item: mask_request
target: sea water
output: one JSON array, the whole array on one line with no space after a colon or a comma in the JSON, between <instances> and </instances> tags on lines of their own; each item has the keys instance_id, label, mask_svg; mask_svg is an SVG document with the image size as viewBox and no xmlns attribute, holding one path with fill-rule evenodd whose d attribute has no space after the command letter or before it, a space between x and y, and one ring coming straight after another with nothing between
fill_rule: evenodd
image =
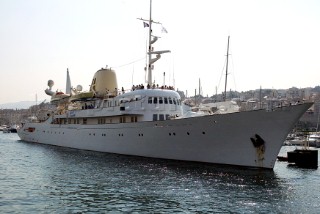
<instances>
[{"instance_id":1,"label":"sea water","mask_svg":"<svg viewBox=\"0 0 320 214\"><path fill-rule=\"evenodd\" d=\"M0 213L320 213L320 169L303 169L290 166L285 162L276 162L274 170L262 170L207 164L202 164L146 158L77 150L20 141L16 133L7 134L0 132ZM294 150L294 147L282 147L280 154L286 155L286 151Z\"/></svg>"}]
</instances>

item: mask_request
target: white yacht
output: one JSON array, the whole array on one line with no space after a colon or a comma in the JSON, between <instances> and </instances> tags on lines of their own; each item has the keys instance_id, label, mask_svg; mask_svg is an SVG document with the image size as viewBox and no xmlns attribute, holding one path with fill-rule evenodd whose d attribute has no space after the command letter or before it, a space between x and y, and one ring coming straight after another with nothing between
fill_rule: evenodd
<instances>
[{"instance_id":1,"label":"white yacht","mask_svg":"<svg viewBox=\"0 0 320 214\"><path fill-rule=\"evenodd\" d=\"M308 137L309 145L315 147L320 148L320 133L318 132L317 132L310 134Z\"/></svg>"},{"instance_id":2,"label":"white yacht","mask_svg":"<svg viewBox=\"0 0 320 214\"><path fill-rule=\"evenodd\" d=\"M46 120L42 122L37 121L24 123L18 131L19 138L24 141L94 151L158 158L232 165L271 169L273 168L280 149L288 134L298 120L313 103L304 103L265 110L258 110L208 115L202 115L194 117L188 117L188 112L184 112L179 93L168 87L157 88L153 86L152 77L153 63L159 59L162 54L170 51L154 51L152 46L157 39L152 33L152 26L155 22L151 19L151 3L149 20L142 20L148 24L149 30L149 39L148 62L146 68L148 72L148 87L135 87L130 91L118 90L117 80L115 71L110 68L104 68L96 72L92 80L90 91L93 96L78 96L72 100L72 93L61 98L61 103L48 88L45 93L52 95L57 106L57 110L50 114Z\"/></svg>"}]
</instances>

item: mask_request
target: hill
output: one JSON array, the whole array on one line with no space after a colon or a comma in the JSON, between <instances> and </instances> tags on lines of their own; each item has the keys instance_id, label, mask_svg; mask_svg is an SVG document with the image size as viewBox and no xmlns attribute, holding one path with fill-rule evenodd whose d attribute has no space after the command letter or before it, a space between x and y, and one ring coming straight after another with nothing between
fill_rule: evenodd
<instances>
[{"instance_id":1,"label":"hill","mask_svg":"<svg viewBox=\"0 0 320 214\"><path fill-rule=\"evenodd\" d=\"M21 102L10 103L0 104L0 109L27 109L31 106L36 104L35 101L19 101Z\"/></svg>"}]
</instances>

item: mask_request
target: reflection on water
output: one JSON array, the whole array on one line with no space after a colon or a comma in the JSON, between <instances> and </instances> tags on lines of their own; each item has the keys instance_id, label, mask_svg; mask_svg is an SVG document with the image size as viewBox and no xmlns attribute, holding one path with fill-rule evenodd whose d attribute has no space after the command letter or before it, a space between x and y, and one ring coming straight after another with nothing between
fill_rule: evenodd
<instances>
[{"instance_id":1,"label":"reflection on water","mask_svg":"<svg viewBox=\"0 0 320 214\"><path fill-rule=\"evenodd\" d=\"M155 212L165 213L178 212L190 213L199 212L205 212L270 213L298 213L304 212L315 213L320 208L318 204L319 195L314 186L319 186L319 170L290 169L285 163L277 163L274 170L255 170L244 168L221 166L136 157L77 150L29 143L18 141L16 137L11 137L0 135L0 209L6 212L48 212L65 213L106 212L111 211L144 213ZM313 186L305 189L305 184L304 180L309 181L316 177Z\"/></svg>"}]
</instances>

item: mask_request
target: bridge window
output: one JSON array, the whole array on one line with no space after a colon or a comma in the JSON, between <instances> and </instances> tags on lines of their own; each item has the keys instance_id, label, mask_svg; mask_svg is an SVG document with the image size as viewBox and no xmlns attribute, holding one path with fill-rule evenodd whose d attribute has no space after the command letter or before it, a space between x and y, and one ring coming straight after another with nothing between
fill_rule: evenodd
<instances>
[{"instance_id":1,"label":"bridge window","mask_svg":"<svg viewBox=\"0 0 320 214\"><path fill-rule=\"evenodd\" d=\"M173 102L176 106L177 102L176 104L176 98L173 98Z\"/></svg>"},{"instance_id":2,"label":"bridge window","mask_svg":"<svg viewBox=\"0 0 320 214\"><path fill-rule=\"evenodd\" d=\"M153 97L148 97L148 104L152 104L152 101Z\"/></svg>"},{"instance_id":3,"label":"bridge window","mask_svg":"<svg viewBox=\"0 0 320 214\"><path fill-rule=\"evenodd\" d=\"M167 104L168 104L168 98L166 97L164 97L164 103Z\"/></svg>"},{"instance_id":4,"label":"bridge window","mask_svg":"<svg viewBox=\"0 0 320 214\"><path fill-rule=\"evenodd\" d=\"M156 97L155 96L153 102L154 100L154 104L157 104L158 102L158 98Z\"/></svg>"},{"instance_id":5,"label":"bridge window","mask_svg":"<svg viewBox=\"0 0 320 214\"><path fill-rule=\"evenodd\" d=\"M169 97L169 104L170 104L174 103L172 101L172 99L173 98Z\"/></svg>"},{"instance_id":6,"label":"bridge window","mask_svg":"<svg viewBox=\"0 0 320 214\"><path fill-rule=\"evenodd\" d=\"M159 104L163 104L163 97L159 97Z\"/></svg>"}]
</instances>

